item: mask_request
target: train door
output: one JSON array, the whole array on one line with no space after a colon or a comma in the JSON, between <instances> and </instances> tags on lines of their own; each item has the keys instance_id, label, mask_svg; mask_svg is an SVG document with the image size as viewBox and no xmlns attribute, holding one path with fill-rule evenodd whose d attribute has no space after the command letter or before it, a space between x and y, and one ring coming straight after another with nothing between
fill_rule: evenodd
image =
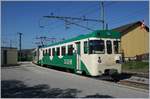
<instances>
[{"instance_id":1,"label":"train door","mask_svg":"<svg viewBox=\"0 0 150 99\"><path fill-rule=\"evenodd\" d=\"M78 73L82 73L81 70L81 57L80 46L80 42L76 42L76 49L77 47L76 52L76 72Z\"/></svg>"}]
</instances>

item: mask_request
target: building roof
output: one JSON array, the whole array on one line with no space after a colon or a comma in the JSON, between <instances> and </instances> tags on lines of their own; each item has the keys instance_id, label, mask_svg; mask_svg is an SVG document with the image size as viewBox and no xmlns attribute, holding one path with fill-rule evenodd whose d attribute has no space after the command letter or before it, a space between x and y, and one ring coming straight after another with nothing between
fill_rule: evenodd
<instances>
[{"instance_id":1,"label":"building roof","mask_svg":"<svg viewBox=\"0 0 150 99\"><path fill-rule=\"evenodd\" d=\"M12 47L1 47L1 49L16 49L18 48Z\"/></svg>"},{"instance_id":2,"label":"building roof","mask_svg":"<svg viewBox=\"0 0 150 99\"><path fill-rule=\"evenodd\" d=\"M97 30L93 32L88 34L82 35L80 35L76 37L70 39L55 43L47 45L48 46L44 46L44 47L57 45L60 44L66 43L79 40L84 39L91 37L104 38L116 38L117 39L121 37L120 33L112 30Z\"/></svg>"},{"instance_id":3,"label":"building roof","mask_svg":"<svg viewBox=\"0 0 150 99\"><path fill-rule=\"evenodd\" d=\"M137 28L137 27L142 25L142 22L141 21L137 21L137 22L132 23L121 26L113 29L111 30L116 31L121 33L121 35L124 35L130 31L136 28ZM146 26L144 27L147 32L149 32L149 27Z\"/></svg>"}]
</instances>

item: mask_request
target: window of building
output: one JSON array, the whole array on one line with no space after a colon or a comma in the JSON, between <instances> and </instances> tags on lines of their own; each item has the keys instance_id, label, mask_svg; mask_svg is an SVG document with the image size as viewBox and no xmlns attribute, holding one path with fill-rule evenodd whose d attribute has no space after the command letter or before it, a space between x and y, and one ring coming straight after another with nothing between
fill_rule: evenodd
<instances>
[{"instance_id":1,"label":"window of building","mask_svg":"<svg viewBox=\"0 0 150 99\"><path fill-rule=\"evenodd\" d=\"M106 41L107 48L107 52L108 54L112 54L112 44L110 40Z\"/></svg>"},{"instance_id":2,"label":"window of building","mask_svg":"<svg viewBox=\"0 0 150 99\"><path fill-rule=\"evenodd\" d=\"M68 45L68 55L73 55L73 45Z\"/></svg>"},{"instance_id":3,"label":"window of building","mask_svg":"<svg viewBox=\"0 0 150 99\"><path fill-rule=\"evenodd\" d=\"M61 47L61 52L63 56L66 54L66 47L64 46Z\"/></svg>"},{"instance_id":4,"label":"window of building","mask_svg":"<svg viewBox=\"0 0 150 99\"><path fill-rule=\"evenodd\" d=\"M49 56L51 56L51 49L49 47Z\"/></svg>"},{"instance_id":5,"label":"window of building","mask_svg":"<svg viewBox=\"0 0 150 99\"><path fill-rule=\"evenodd\" d=\"M52 54L54 57L55 53L55 48L52 48Z\"/></svg>"},{"instance_id":6,"label":"window of building","mask_svg":"<svg viewBox=\"0 0 150 99\"><path fill-rule=\"evenodd\" d=\"M88 48L87 41L84 41L84 54L87 54Z\"/></svg>"},{"instance_id":7,"label":"window of building","mask_svg":"<svg viewBox=\"0 0 150 99\"><path fill-rule=\"evenodd\" d=\"M105 40L90 40L89 43L89 54L104 54L105 53L104 48L105 50L104 41Z\"/></svg>"},{"instance_id":8,"label":"window of building","mask_svg":"<svg viewBox=\"0 0 150 99\"><path fill-rule=\"evenodd\" d=\"M60 56L60 49L61 48L57 47L57 56Z\"/></svg>"}]
</instances>

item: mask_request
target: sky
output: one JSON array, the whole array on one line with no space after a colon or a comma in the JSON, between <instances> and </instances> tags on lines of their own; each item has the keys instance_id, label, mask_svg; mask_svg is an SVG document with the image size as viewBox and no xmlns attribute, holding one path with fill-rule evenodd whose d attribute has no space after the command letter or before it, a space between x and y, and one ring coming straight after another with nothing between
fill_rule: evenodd
<instances>
[{"instance_id":1,"label":"sky","mask_svg":"<svg viewBox=\"0 0 150 99\"><path fill-rule=\"evenodd\" d=\"M101 1L2 1L1 4L1 45L4 46L10 47L15 47L19 48L19 37L17 33L18 32L19 32L23 33L22 38L22 49L28 49L37 47L36 43L40 41L40 40L35 38L37 38L43 36L45 36L49 38L56 38L57 41L61 41L64 37L66 39L74 37L83 34L91 33L93 31L87 29L76 26L72 24L66 25L70 28L66 29L64 21L57 19L49 18L45 18L42 16L47 16L52 14L58 16L63 16L76 17L83 18L84 15L86 17L85 18L101 20ZM149 2L147 1L104 1L104 14L105 22L108 23L108 29L111 29L130 23L144 20L146 26L150 25L149 24ZM88 22L76 20L67 20L90 28L94 30L98 30L102 29L102 24L97 22L92 22L88 21Z\"/></svg>"}]
</instances>

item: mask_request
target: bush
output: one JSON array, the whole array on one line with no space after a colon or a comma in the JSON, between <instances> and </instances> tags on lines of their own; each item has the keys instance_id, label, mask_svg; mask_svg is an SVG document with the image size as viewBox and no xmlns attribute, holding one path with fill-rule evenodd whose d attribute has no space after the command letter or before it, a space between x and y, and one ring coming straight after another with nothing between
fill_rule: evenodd
<instances>
[{"instance_id":1,"label":"bush","mask_svg":"<svg viewBox=\"0 0 150 99\"><path fill-rule=\"evenodd\" d=\"M122 64L123 69L149 69L149 62L145 62L137 61L130 61L128 62L124 62L126 63Z\"/></svg>"}]
</instances>

